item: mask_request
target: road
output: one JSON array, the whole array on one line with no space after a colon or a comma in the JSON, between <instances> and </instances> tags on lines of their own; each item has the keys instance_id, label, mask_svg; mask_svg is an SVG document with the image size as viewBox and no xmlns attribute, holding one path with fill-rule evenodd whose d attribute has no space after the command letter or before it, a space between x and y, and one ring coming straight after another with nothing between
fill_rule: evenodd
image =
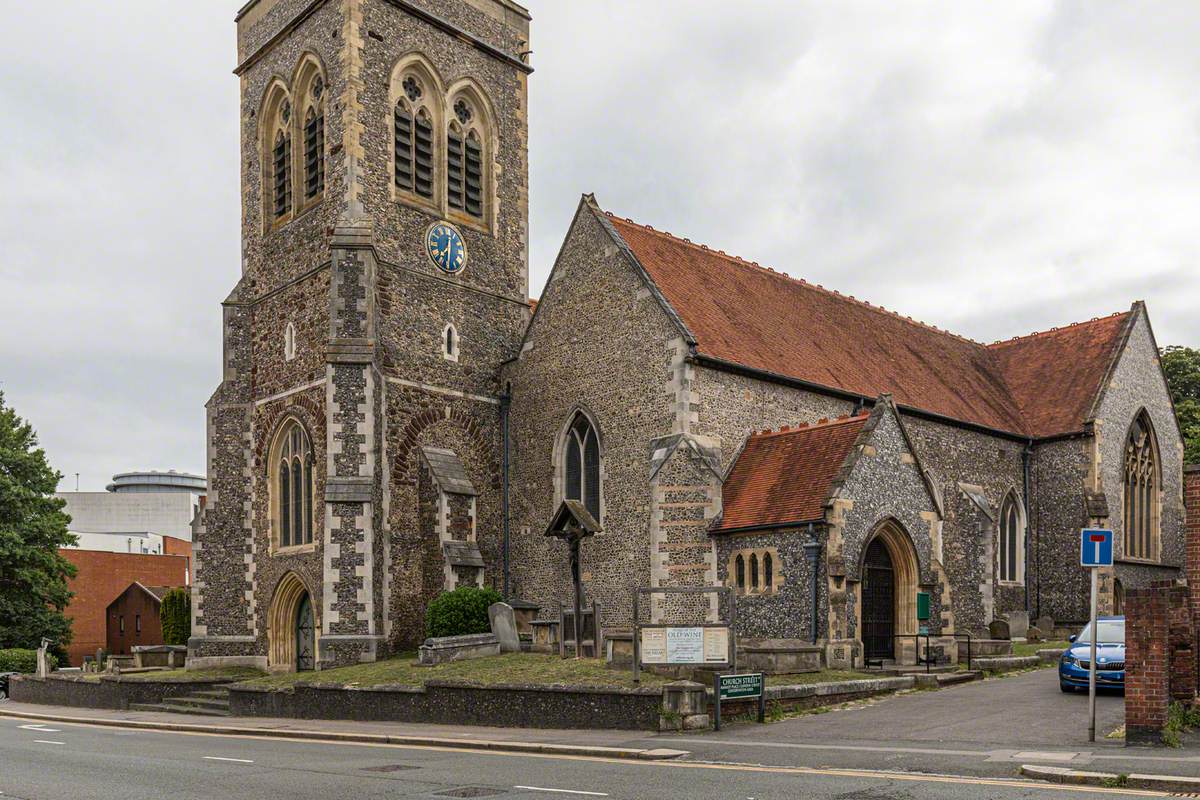
<instances>
[{"instance_id":1,"label":"road","mask_svg":"<svg viewBox=\"0 0 1200 800\"><path fill-rule=\"evenodd\" d=\"M1163 795L1117 790L1053 787L1028 781L706 763L698 762L637 762L575 757L515 755L459 750L297 741L118 729L59 723L36 724L13 718L0 718L0 799L43 800L84 797L94 800L180 800L221 798L255 800L268 797L305 799L497 797L506 800L569 798L732 800L883 800L887 798L990 800Z\"/></svg>"}]
</instances>

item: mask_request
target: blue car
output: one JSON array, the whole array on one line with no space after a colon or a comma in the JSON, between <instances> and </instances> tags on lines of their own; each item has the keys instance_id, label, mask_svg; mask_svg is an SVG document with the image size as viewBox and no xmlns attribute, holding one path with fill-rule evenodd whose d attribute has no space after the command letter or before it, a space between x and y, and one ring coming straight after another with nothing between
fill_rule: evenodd
<instances>
[{"instance_id":1,"label":"blue car","mask_svg":"<svg viewBox=\"0 0 1200 800\"><path fill-rule=\"evenodd\" d=\"M1098 635L1096 639L1097 655L1096 688L1110 688L1124 690L1125 670L1125 618L1121 616L1099 617L1097 621ZM1070 645L1060 657L1059 666L1060 689L1065 693L1088 688L1091 651L1092 631L1090 622L1078 635L1070 637Z\"/></svg>"}]
</instances>

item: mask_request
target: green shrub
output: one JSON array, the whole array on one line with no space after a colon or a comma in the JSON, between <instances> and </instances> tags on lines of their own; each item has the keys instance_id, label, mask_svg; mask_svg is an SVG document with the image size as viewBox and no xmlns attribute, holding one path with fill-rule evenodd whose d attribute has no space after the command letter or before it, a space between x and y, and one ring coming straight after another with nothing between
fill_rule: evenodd
<instances>
[{"instance_id":1,"label":"green shrub","mask_svg":"<svg viewBox=\"0 0 1200 800\"><path fill-rule=\"evenodd\" d=\"M186 589L176 588L168 591L162 601L160 608L160 618L164 645L186 645L190 635L190 594Z\"/></svg>"},{"instance_id":2,"label":"green shrub","mask_svg":"<svg viewBox=\"0 0 1200 800\"><path fill-rule=\"evenodd\" d=\"M35 673L37 669L37 651L33 649L0 649L0 673L13 672L29 674ZM57 667L58 659L52 653L50 659L52 668Z\"/></svg>"},{"instance_id":3,"label":"green shrub","mask_svg":"<svg viewBox=\"0 0 1200 800\"><path fill-rule=\"evenodd\" d=\"M490 623L488 615L488 608L491 604L503 601L501 595L491 588L461 587L451 592L442 593L431 602L427 611L426 629L428 637L439 637L485 633L490 632Z\"/></svg>"}]
</instances>

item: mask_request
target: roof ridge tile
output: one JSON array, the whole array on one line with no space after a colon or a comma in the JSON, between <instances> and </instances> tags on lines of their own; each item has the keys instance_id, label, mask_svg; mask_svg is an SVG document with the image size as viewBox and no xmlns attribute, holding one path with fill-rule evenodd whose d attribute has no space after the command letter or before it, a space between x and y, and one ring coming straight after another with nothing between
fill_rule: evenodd
<instances>
[{"instance_id":1,"label":"roof ridge tile","mask_svg":"<svg viewBox=\"0 0 1200 800\"><path fill-rule=\"evenodd\" d=\"M834 289L829 289L818 283L812 283L784 272L749 261L721 250L658 230L649 225L636 222L627 217L622 220L631 225L661 236L666 236L679 243L711 253L715 253L734 263L750 268L756 268L766 273L811 289L816 289L834 296L894 317L899 320L985 348L986 344L962 335L913 318L909 315L904 315L880 305L875 305L856 298L852 295L845 295ZM612 219L622 221L615 213L603 212Z\"/></svg>"},{"instance_id":2,"label":"roof ridge tile","mask_svg":"<svg viewBox=\"0 0 1200 800\"><path fill-rule=\"evenodd\" d=\"M987 348L1006 345L1079 328L1101 322L1111 321L1119 317L1127 315L1131 312L1127 310L1115 312L1104 316L1098 316L1060 326L1054 326L1045 330L1032 332L1028 334L1012 337L1007 339L997 340L987 344Z\"/></svg>"}]
</instances>

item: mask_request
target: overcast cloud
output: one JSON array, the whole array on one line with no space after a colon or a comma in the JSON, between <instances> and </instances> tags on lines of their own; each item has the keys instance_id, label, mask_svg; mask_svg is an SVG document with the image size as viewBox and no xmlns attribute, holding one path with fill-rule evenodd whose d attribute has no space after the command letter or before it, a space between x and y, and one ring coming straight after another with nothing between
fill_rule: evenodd
<instances>
[{"instance_id":1,"label":"overcast cloud","mask_svg":"<svg viewBox=\"0 0 1200 800\"><path fill-rule=\"evenodd\" d=\"M738 2L695 0L531 0L535 73L531 80L531 287L538 295L581 192L593 191L604 208L880 304L984 342L1126 309L1135 298L1147 300L1160 343L1200 345L1200 91L1200 4L1185 2ZM65 488L101 489L114 472L132 469L204 470L204 403L219 381L220 304L239 272L239 193L233 16L241 0L34 3L0 0L8 30L0 60L0 391L37 429Z\"/></svg>"}]
</instances>

